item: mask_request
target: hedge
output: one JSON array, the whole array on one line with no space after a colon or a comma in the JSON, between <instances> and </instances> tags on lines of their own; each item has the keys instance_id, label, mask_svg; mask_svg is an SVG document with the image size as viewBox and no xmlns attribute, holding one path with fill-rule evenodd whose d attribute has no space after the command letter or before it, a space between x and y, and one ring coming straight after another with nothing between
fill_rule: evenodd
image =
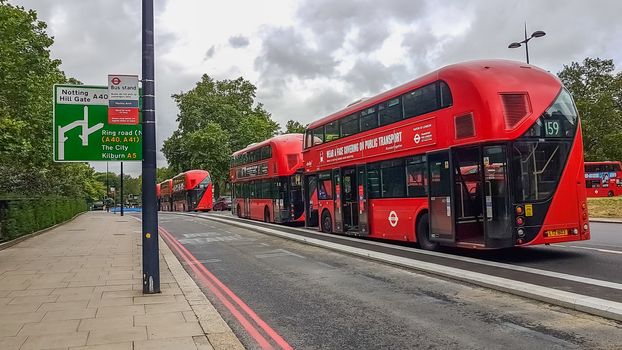
<instances>
[{"instance_id":1,"label":"hedge","mask_svg":"<svg viewBox=\"0 0 622 350\"><path fill-rule=\"evenodd\" d=\"M0 199L0 242L14 239L49 227L67 220L79 213L87 210L87 202L83 199L79 199L54 196L37 198Z\"/></svg>"}]
</instances>

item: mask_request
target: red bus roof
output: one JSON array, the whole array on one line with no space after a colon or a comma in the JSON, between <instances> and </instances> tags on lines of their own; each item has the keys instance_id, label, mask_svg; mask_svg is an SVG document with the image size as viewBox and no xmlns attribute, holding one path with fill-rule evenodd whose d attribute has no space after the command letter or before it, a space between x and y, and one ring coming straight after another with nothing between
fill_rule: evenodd
<instances>
[{"instance_id":1,"label":"red bus roof","mask_svg":"<svg viewBox=\"0 0 622 350\"><path fill-rule=\"evenodd\" d=\"M267 145L272 145L278 151L285 149L289 151L292 144L295 146L298 142L302 142L303 138L303 134L295 133L288 134L278 135L266 140L256 143L250 145L243 149L237 151L233 153L233 157L239 155L249 151L255 150Z\"/></svg>"},{"instance_id":2,"label":"red bus roof","mask_svg":"<svg viewBox=\"0 0 622 350\"><path fill-rule=\"evenodd\" d=\"M479 91L479 95L486 98L492 93L497 96L500 91L511 92L519 92L530 91L530 101L534 110L544 110L553 101L553 97L547 87L556 86L561 88L561 82L552 74L538 67L520 62L507 60L476 60L446 66L402 85L372 97L364 99L341 110L313 122L308 125L306 129L310 130L339 119L353 113L373 106L381 102L398 96L438 80L446 81L452 90L452 82L458 82L463 85L467 85ZM453 92L454 104L459 104L461 94ZM542 97L539 92L546 93ZM540 104L540 100L544 102L544 105Z\"/></svg>"},{"instance_id":3,"label":"red bus roof","mask_svg":"<svg viewBox=\"0 0 622 350\"><path fill-rule=\"evenodd\" d=\"M185 172L179 174L172 178L172 182L175 183L183 181L185 190L189 190L193 189L202 181L208 176L209 176L209 172L205 170L195 169L197 170L189 170Z\"/></svg>"},{"instance_id":4,"label":"red bus roof","mask_svg":"<svg viewBox=\"0 0 622 350\"><path fill-rule=\"evenodd\" d=\"M160 189L160 196L169 195L171 194L172 187L173 187L172 183L172 179L167 179L158 184Z\"/></svg>"},{"instance_id":5,"label":"red bus roof","mask_svg":"<svg viewBox=\"0 0 622 350\"><path fill-rule=\"evenodd\" d=\"M261 149L266 146L271 146L271 153L269 158L259 160L237 165L231 167L231 180L237 179L236 173L236 169L252 167L260 165L267 167L267 174L258 174L250 177L255 178L265 178L275 176L288 176L293 174L299 169L303 167L302 151L303 139L303 134L296 133L288 134L278 135L258 143L250 145L247 147L234 153L232 156L237 157L249 152Z\"/></svg>"}]
</instances>

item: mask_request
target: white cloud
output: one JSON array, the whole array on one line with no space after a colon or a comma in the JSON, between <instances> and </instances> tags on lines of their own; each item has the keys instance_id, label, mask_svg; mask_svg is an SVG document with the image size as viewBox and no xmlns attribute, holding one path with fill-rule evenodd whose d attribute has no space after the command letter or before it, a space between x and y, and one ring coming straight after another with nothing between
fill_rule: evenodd
<instances>
[{"instance_id":1,"label":"white cloud","mask_svg":"<svg viewBox=\"0 0 622 350\"><path fill-rule=\"evenodd\" d=\"M158 148L175 129L177 109L169 95L191 89L204 73L218 79L233 79L242 76L258 86L258 99L280 124L291 118L306 123L342 108L350 102L415 78L429 71L454 62L482 58L503 58L524 60L524 49L507 49L509 42L521 40L525 20L529 30L543 30L548 34L529 43L531 62L555 73L571 61L580 61L587 57L612 58L618 66L622 66L622 23L618 18L622 10L622 2L614 0L587 2L580 0L528 1L462 0L387 0L381 3L370 0L335 1L331 0L210 1L200 0L156 0L156 107ZM62 69L69 75L89 84L104 84L107 73L140 73L140 2L120 0L11 0L17 4L37 10L40 18L49 24L49 33L56 38L51 54L63 61ZM140 163L126 167L134 174L140 172ZM163 165L164 158L160 153L157 160Z\"/></svg>"}]
</instances>

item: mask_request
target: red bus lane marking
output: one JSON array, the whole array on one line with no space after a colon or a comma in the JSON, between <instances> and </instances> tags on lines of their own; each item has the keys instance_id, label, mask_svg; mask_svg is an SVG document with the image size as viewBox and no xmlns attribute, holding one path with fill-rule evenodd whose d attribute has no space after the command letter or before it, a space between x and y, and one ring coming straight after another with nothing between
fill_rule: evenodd
<instances>
[{"instance_id":1,"label":"red bus lane marking","mask_svg":"<svg viewBox=\"0 0 622 350\"><path fill-rule=\"evenodd\" d=\"M212 282L222 289L245 313L263 329L265 333L277 343L281 348L289 350L293 348L273 329L264 321L243 301L232 291L214 275L202 264L180 243L164 228L160 227L160 231L178 248L178 251L184 252L184 258L194 271L200 270L198 274L207 279L213 287ZM217 293L224 298L220 292Z\"/></svg>"},{"instance_id":2,"label":"red bus lane marking","mask_svg":"<svg viewBox=\"0 0 622 350\"><path fill-rule=\"evenodd\" d=\"M179 243L168 232L164 232L162 228L159 229L168 245L177 252L191 268L202 283L205 286L213 293L232 314L236 318L251 337L255 339L262 349L271 349L273 348L269 342L263 337L258 329L252 325L250 321L239 312L235 307L200 270L196 268L196 264L200 264L193 255L189 256L181 249Z\"/></svg>"}]
</instances>

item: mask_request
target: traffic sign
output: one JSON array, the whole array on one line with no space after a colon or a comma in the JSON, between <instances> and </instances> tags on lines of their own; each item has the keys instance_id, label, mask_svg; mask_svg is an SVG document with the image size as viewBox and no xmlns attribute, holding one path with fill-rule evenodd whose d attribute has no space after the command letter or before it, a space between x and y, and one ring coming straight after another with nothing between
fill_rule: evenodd
<instances>
[{"instance_id":1,"label":"traffic sign","mask_svg":"<svg viewBox=\"0 0 622 350\"><path fill-rule=\"evenodd\" d=\"M108 161L140 161L142 157L142 125L111 125L108 121L108 103L109 98L107 86L63 85L54 85L53 133L54 137L53 153L54 161L61 162Z\"/></svg>"},{"instance_id":2,"label":"traffic sign","mask_svg":"<svg viewBox=\"0 0 622 350\"><path fill-rule=\"evenodd\" d=\"M108 104L108 120L109 124L128 124L130 125L139 123L139 80L137 75L108 75L108 93L109 97Z\"/></svg>"}]
</instances>

